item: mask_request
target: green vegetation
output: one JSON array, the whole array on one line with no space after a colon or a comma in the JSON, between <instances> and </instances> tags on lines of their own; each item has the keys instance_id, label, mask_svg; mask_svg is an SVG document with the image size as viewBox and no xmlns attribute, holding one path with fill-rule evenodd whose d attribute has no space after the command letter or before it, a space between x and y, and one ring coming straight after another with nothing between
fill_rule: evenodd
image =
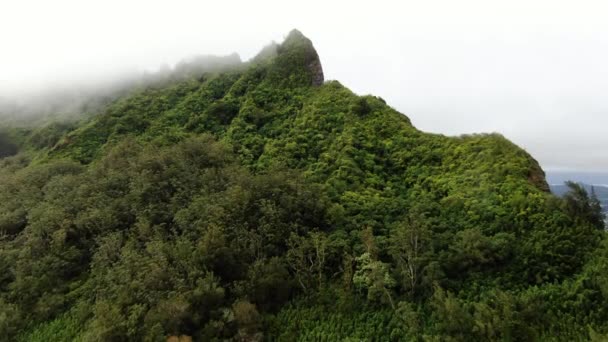
<instances>
[{"instance_id":1,"label":"green vegetation","mask_svg":"<svg viewBox=\"0 0 608 342\"><path fill-rule=\"evenodd\" d=\"M198 341L343 341L600 340L608 336L608 248L600 206L582 188L574 186L564 199L550 195L542 170L531 156L498 134L449 137L419 132L408 119L374 96L358 96L334 80L314 87L321 75L319 60L309 40L294 30L281 45L270 45L254 60L217 71L181 68L178 76L142 86L112 101L97 114L77 122L52 121L33 127L7 126L0 134L0 169L0 341L165 341L170 336L187 335Z\"/></svg>"},{"instance_id":2,"label":"green vegetation","mask_svg":"<svg viewBox=\"0 0 608 342\"><path fill-rule=\"evenodd\" d=\"M576 185L569 184L557 185L551 185L551 191L555 194L559 196L564 196L569 193L572 188L577 186L583 187L589 198L593 202L593 205L601 205L603 212L608 212L608 187L599 185L592 185L580 183Z\"/></svg>"}]
</instances>

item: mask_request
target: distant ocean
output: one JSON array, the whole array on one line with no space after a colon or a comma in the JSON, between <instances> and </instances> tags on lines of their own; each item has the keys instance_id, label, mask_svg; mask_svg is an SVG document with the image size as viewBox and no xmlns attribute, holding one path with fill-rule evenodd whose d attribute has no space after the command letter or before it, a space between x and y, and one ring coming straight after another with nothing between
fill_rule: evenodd
<instances>
[{"instance_id":1,"label":"distant ocean","mask_svg":"<svg viewBox=\"0 0 608 342\"><path fill-rule=\"evenodd\" d=\"M608 187L608 172L591 172L559 171L545 170L547 181L550 185L560 185L569 180L581 183Z\"/></svg>"},{"instance_id":2,"label":"distant ocean","mask_svg":"<svg viewBox=\"0 0 608 342\"><path fill-rule=\"evenodd\" d=\"M608 215L608 173L594 172L576 172L554 171L546 171L547 182L550 186L553 193L559 195L565 193L568 189L564 186L564 182L568 181L572 181L596 187L596 192L601 203L603 209ZM606 188L600 192L600 187ZM588 187L586 191L590 191ZM608 222L608 216L607 218L607 224Z\"/></svg>"}]
</instances>

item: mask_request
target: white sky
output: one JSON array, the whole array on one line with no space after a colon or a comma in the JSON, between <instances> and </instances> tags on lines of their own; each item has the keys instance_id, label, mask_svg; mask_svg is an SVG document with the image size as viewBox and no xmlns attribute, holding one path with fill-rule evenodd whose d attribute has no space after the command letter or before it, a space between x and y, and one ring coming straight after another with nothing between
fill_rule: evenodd
<instances>
[{"instance_id":1,"label":"white sky","mask_svg":"<svg viewBox=\"0 0 608 342\"><path fill-rule=\"evenodd\" d=\"M197 54L228 54L236 51L244 60L251 57L272 40L280 41L293 28L297 28L311 39L319 52L327 79L336 79L357 93L381 96L392 106L409 116L419 129L451 135L475 132L500 132L533 154L546 169L563 169L608 171L608 62L608 1L515 0L451 1L424 0L408 1L303 1L133 1L121 0L87 1L0 0L0 95L11 95L23 89L43 89L79 79L98 79L112 77L128 70L153 70L163 63L173 64L183 58Z\"/></svg>"}]
</instances>

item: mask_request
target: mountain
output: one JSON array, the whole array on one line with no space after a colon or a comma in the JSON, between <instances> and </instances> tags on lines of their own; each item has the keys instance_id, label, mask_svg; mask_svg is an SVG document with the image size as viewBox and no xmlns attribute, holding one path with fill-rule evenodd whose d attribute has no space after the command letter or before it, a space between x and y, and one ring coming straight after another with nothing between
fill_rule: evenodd
<instances>
[{"instance_id":1,"label":"mountain","mask_svg":"<svg viewBox=\"0 0 608 342\"><path fill-rule=\"evenodd\" d=\"M48 115L32 124L12 120L0 127L6 152L0 160L0 341L160 341L186 339L204 341L493 340L576 340L606 337L608 317L604 304L608 298L608 245L603 227L588 199L575 191L566 200L551 194L542 169L533 157L498 133L449 137L421 132L407 118L374 95L359 96L336 81L325 81L321 60L310 40L294 29L281 44L270 44L249 62L230 55L224 62L202 58L200 66L169 69L114 95L83 117Z\"/></svg>"}]
</instances>

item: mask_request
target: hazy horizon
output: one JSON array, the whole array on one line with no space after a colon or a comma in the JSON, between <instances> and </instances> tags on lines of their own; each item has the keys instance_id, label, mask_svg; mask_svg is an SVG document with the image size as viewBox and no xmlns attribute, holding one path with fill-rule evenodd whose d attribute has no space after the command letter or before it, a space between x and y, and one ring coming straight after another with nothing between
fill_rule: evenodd
<instances>
[{"instance_id":1,"label":"hazy horizon","mask_svg":"<svg viewBox=\"0 0 608 342\"><path fill-rule=\"evenodd\" d=\"M551 185L559 185L563 184L567 181L573 181L587 184L592 185L599 185L603 186L608 187L608 172L597 172L583 171L579 172L571 171L563 171L547 170L546 175L547 183Z\"/></svg>"},{"instance_id":2,"label":"hazy horizon","mask_svg":"<svg viewBox=\"0 0 608 342\"><path fill-rule=\"evenodd\" d=\"M0 5L6 18L0 24L3 35L3 52L0 56L0 98L12 97L25 90L35 93L81 84L110 82L120 77L158 70L161 65L174 65L182 59L197 55L228 55L236 51L243 61L251 58L270 41L281 41L291 29L297 28L312 40L319 53L327 80L336 79L357 93L377 95L410 118L415 126L424 131L452 135L480 132L499 132L532 154L549 171L608 172L608 153L604 148L608 143L608 99L604 94L608 88L608 25L603 14L608 7L600 1L584 1L573 4L563 1L517 1L501 4L489 4L483 1L450 2L446 1L416 2L310 2L294 9L277 0L258 3L236 2L206 6L193 1L174 3L137 1L126 3L115 1L84 3L64 0L51 3L31 1ZM266 7L267 15L251 15Z\"/></svg>"}]
</instances>

